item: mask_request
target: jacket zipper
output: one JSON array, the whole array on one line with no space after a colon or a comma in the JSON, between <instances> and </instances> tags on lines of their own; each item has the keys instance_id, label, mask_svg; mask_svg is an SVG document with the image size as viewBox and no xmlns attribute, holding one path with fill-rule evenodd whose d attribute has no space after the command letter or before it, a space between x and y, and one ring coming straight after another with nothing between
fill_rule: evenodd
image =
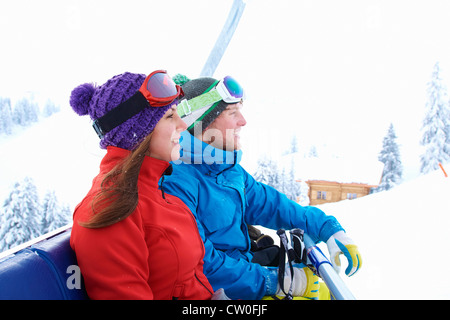
<instances>
[{"instance_id":1,"label":"jacket zipper","mask_svg":"<svg viewBox=\"0 0 450 320\"><path fill-rule=\"evenodd\" d=\"M213 294L214 293L210 291L212 290L208 290L210 289L206 286L204 284L198 277L196 273L194 273L194 275L196 279L212 296Z\"/></svg>"}]
</instances>

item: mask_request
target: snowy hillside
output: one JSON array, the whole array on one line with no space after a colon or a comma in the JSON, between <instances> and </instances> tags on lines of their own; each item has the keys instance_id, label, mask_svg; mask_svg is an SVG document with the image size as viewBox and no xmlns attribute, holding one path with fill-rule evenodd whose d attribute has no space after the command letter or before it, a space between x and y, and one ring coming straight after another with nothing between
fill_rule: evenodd
<instances>
[{"instance_id":1,"label":"snowy hillside","mask_svg":"<svg viewBox=\"0 0 450 320\"><path fill-rule=\"evenodd\" d=\"M3 136L0 142L0 200L2 205L14 182L23 180L27 176L32 178L41 196L48 190L55 190L59 201L69 204L72 209L79 202L89 189L92 179L97 173L100 160L104 152L98 146L98 138L91 126L88 118L77 116L71 109L67 109L43 120L31 127L22 131L7 139Z\"/></svg>"},{"instance_id":2,"label":"snowy hillside","mask_svg":"<svg viewBox=\"0 0 450 320\"><path fill-rule=\"evenodd\" d=\"M364 260L364 266L360 273L347 281L358 298L375 299L379 298L392 299L450 299L450 274L446 272L438 272L440 268L449 270L450 261L447 248L450 243L450 182L439 170L386 192L371 195L361 199L326 205L320 207L325 211L336 216L360 247Z\"/></svg>"},{"instance_id":3,"label":"snowy hillside","mask_svg":"<svg viewBox=\"0 0 450 320\"><path fill-rule=\"evenodd\" d=\"M450 179L444 177L443 173L439 170L403 184L391 190L367 196L363 198L318 206L325 212L336 217L359 247L363 258L363 268L350 279L341 272L341 276L357 299L450 299L450 275L447 271L450 264L448 249L450 242ZM323 243L319 246L324 252L329 253ZM344 271L346 264L345 259L341 258ZM270 233L276 237L275 233Z\"/></svg>"}]
</instances>

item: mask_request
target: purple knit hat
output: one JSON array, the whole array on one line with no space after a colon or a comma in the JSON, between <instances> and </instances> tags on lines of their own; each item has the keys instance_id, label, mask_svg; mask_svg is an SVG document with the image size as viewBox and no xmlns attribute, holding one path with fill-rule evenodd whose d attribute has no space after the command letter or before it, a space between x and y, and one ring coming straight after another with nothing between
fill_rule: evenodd
<instances>
[{"instance_id":1,"label":"purple knit hat","mask_svg":"<svg viewBox=\"0 0 450 320\"><path fill-rule=\"evenodd\" d=\"M146 77L145 75L126 72L115 76L102 85L97 87L89 83L83 84L77 87L72 91L70 99L70 105L77 114L82 116L89 114L90 118L95 121L134 95L140 88ZM101 139L100 143L100 147L105 150L107 146L114 146L129 150L134 150L137 146L145 137L151 133L158 122L169 108L178 101L175 101L167 106L159 107L150 107L146 108L126 121L105 134Z\"/></svg>"}]
</instances>

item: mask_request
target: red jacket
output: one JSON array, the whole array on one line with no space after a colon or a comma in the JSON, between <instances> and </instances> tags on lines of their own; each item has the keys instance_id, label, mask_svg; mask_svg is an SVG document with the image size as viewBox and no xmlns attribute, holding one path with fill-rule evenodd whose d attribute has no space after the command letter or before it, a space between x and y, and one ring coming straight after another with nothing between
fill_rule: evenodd
<instances>
[{"instance_id":1,"label":"red jacket","mask_svg":"<svg viewBox=\"0 0 450 320\"><path fill-rule=\"evenodd\" d=\"M75 208L73 225L70 243L76 254L78 263L85 282L87 293L91 299L211 299L213 290L203 272L204 246L198 232L196 221L191 212L181 200L165 193L164 197L157 184L170 163L146 156L143 162L138 180L139 202L134 212L124 220L107 227L95 229L81 227L77 221L87 221L92 213L91 207L93 198L99 189L104 174L108 172L122 159L128 155L129 151L114 147L107 147L107 153L100 164L100 173L93 181L92 188L80 204Z\"/></svg>"}]
</instances>

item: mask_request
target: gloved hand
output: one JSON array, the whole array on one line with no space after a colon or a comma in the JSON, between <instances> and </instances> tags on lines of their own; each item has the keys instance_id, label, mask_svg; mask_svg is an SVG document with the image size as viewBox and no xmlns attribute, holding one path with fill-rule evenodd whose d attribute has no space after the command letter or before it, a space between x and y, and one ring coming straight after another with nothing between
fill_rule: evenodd
<instances>
[{"instance_id":1,"label":"gloved hand","mask_svg":"<svg viewBox=\"0 0 450 320\"><path fill-rule=\"evenodd\" d=\"M318 299L319 295L319 281L318 276L313 273L310 269L306 267L301 268L293 266L294 274L292 281L292 296L303 297L314 299ZM285 267L284 280L284 290L287 294L291 284L291 275L290 268L287 263ZM278 284L276 295L279 296L285 296L285 294Z\"/></svg>"},{"instance_id":2,"label":"gloved hand","mask_svg":"<svg viewBox=\"0 0 450 320\"><path fill-rule=\"evenodd\" d=\"M358 248L350 238L346 234L344 231L339 231L331 236L326 243L329 251L330 257L331 262L335 270L339 273L341 264L339 255L344 254L348 261L348 266L344 273L349 277L353 275L361 268L362 264L362 259L361 255L358 250Z\"/></svg>"},{"instance_id":3,"label":"gloved hand","mask_svg":"<svg viewBox=\"0 0 450 320\"><path fill-rule=\"evenodd\" d=\"M226 294L223 288L219 288L219 289L215 291L211 298L211 300L231 300Z\"/></svg>"}]
</instances>

